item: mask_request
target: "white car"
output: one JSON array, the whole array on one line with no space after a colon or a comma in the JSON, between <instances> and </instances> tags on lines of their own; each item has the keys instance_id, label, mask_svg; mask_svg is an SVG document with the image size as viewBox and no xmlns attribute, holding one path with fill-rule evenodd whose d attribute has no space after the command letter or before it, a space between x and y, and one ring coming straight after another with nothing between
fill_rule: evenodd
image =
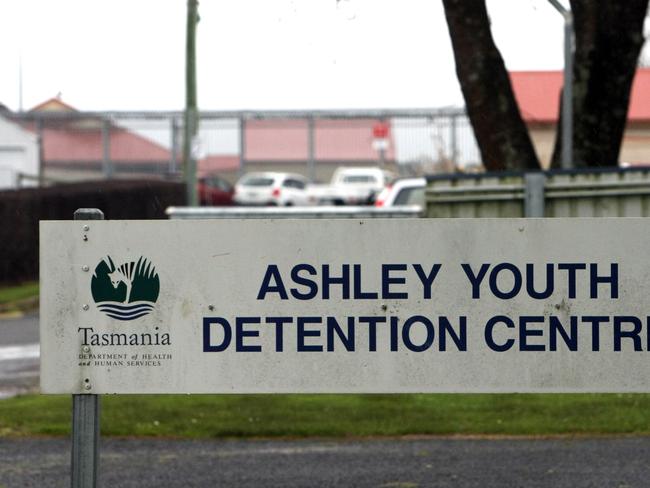
<instances>
[{"instance_id":1,"label":"white car","mask_svg":"<svg viewBox=\"0 0 650 488\"><path fill-rule=\"evenodd\" d=\"M377 197L375 202L375 206L382 207L387 207L409 205L418 205L424 208L425 200L425 196L426 178L403 178L395 181L384 189Z\"/></svg>"},{"instance_id":2,"label":"white car","mask_svg":"<svg viewBox=\"0 0 650 488\"><path fill-rule=\"evenodd\" d=\"M343 167L336 170L332 178L331 184L333 196L333 203L351 205L356 205L371 204L378 193L382 191L395 176L390 172L379 168L352 167L348 168Z\"/></svg>"},{"instance_id":3,"label":"white car","mask_svg":"<svg viewBox=\"0 0 650 488\"><path fill-rule=\"evenodd\" d=\"M246 173L236 184L233 199L235 203L242 205L300 206L307 205L309 201L306 189L309 181L300 174L273 172Z\"/></svg>"}]
</instances>

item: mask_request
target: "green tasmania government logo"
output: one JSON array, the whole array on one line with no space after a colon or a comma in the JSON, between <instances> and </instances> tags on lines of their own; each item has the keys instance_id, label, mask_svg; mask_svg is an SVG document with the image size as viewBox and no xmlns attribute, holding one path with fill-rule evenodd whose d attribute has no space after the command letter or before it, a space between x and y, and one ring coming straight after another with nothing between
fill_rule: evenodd
<instances>
[{"instance_id":1,"label":"green tasmania government logo","mask_svg":"<svg viewBox=\"0 0 650 488\"><path fill-rule=\"evenodd\" d=\"M159 278L154 266L145 258L141 257L136 262L132 261L116 266L110 256L106 256L96 267L91 283L92 296L99 309L110 317L119 320L133 320L148 314L152 311L159 294L160 286Z\"/></svg>"}]
</instances>

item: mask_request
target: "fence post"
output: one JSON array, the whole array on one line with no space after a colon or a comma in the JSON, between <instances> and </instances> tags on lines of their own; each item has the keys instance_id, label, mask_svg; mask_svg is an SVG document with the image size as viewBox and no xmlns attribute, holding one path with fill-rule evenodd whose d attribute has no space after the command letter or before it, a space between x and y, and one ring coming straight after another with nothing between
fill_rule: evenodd
<instances>
[{"instance_id":1,"label":"fence post","mask_svg":"<svg viewBox=\"0 0 650 488\"><path fill-rule=\"evenodd\" d=\"M385 148L382 145L379 149L378 154L379 158L378 163L380 168L384 168L386 161L385 162L386 156ZM379 120L380 124L384 124L386 119L382 116Z\"/></svg>"},{"instance_id":2,"label":"fence post","mask_svg":"<svg viewBox=\"0 0 650 488\"><path fill-rule=\"evenodd\" d=\"M458 138L457 129L457 116L451 114L450 120L451 142L451 158L454 168L459 168L458 159L458 145L457 136Z\"/></svg>"},{"instance_id":3,"label":"fence post","mask_svg":"<svg viewBox=\"0 0 650 488\"><path fill-rule=\"evenodd\" d=\"M38 160L38 186L43 187L45 182L44 167L44 158L43 135L43 118L39 117L36 121L37 142Z\"/></svg>"},{"instance_id":4,"label":"fence post","mask_svg":"<svg viewBox=\"0 0 650 488\"><path fill-rule=\"evenodd\" d=\"M171 150L169 171L170 175L175 175L177 171L178 166L179 144L178 145L179 140L178 136L179 132L178 122L176 117L172 115L171 122Z\"/></svg>"},{"instance_id":5,"label":"fence post","mask_svg":"<svg viewBox=\"0 0 650 488\"><path fill-rule=\"evenodd\" d=\"M105 178L113 178L113 168L112 163L110 157L110 139L111 123L109 119L104 119L102 126L102 166Z\"/></svg>"},{"instance_id":6,"label":"fence post","mask_svg":"<svg viewBox=\"0 0 650 488\"><path fill-rule=\"evenodd\" d=\"M534 173L526 173L524 178L525 180L525 218L536 218L545 216L545 182L546 178L543 172L536 172Z\"/></svg>"},{"instance_id":7,"label":"fence post","mask_svg":"<svg viewBox=\"0 0 650 488\"><path fill-rule=\"evenodd\" d=\"M316 178L315 157L315 120L313 116L308 118L308 158L307 162L308 178L311 183L315 182Z\"/></svg>"},{"instance_id":8,"label":"fence post","mask_svg":"<svg viewBox=\"0 0 650 488\"><path fill-rule=\"evenodd\" d=\"M73 394L72 443L71 476L71 488L95 488L97 484L97 478L99 458L98 454L100 431L100 419L99 415L100 405L100 396L93 394ZM101 210L89 208L76 210L73 217L75 221L98 220L104 220L104 215Z\"/></svg>"},{"instance_id":9,"label":"fence post","mask_svg":"<svg viewBox=\"0 0 650 488\"><path fill-rule=\"evenodd\" d=\"M243 115L239 119L239 147L240 157L239 174L240 178L246 171L246 150L245 152L246 144L246 139L245 135L246 127L246 121Z\"/></svg>"}]
</instances>

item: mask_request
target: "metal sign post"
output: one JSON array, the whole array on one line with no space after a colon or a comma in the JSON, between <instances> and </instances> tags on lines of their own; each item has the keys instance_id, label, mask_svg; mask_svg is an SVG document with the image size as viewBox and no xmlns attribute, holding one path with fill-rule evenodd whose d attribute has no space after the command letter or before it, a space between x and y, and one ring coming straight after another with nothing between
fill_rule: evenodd
<instances>
[{"instance_id":1,"label":"metal sign post","mask_svg":"<svg viewBox=\"0 0 650 488\"><path fill-rule=\"evenodd\" d=\"M378 153L379 160L378 162L379 166L383 168L385 164L386 154L386 150L388 149L389 141L389 125L383 118L373 126L373 147Z\"/></svg>"},{"instance_id":2,"label":"metal sign post","mask_svg":"<svg viewBox=\"0 0 650 488\"><path fill-rule=\"evenodd\" d=\"M525 176L525 217L530 218L543 218L545 215L545 186L546 178L544 174L545 173L538 172L534 173L527 173Z\"/></svg>"},{"instance_id":3,"label":"metal sign post","mask_svg":"<svg viewBox=\"0 0 650 488\"><path fill-rule=\"evenodd\" d=\"M99 416L100 400L99 395L91 394L73 394L72 447L71 474L71 488L94 488L97 483L98 461L98 449L100 433L100 420ZM78 209L74 214L74 221L103 220L104 216L100 209ZM82 240L87 243L89 226L83 226Z\"/></svg>"}]
</instances>

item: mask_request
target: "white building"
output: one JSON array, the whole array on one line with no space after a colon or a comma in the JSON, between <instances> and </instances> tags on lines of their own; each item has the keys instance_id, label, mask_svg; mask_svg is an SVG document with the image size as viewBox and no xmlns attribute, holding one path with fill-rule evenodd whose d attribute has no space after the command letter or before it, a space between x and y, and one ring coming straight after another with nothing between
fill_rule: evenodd
<instances>
[{"instance_id":1,"label":"white building","mask_svg":"<svg viewBox=\"0 0 650 488\"><path fill-rule=\"evenodd\" d=\"M4 117L0 116L0 190L11 189L23 186L32 186L38 184L39 168L39 156L37 136Z\"/></svg>"}]
</instances>

